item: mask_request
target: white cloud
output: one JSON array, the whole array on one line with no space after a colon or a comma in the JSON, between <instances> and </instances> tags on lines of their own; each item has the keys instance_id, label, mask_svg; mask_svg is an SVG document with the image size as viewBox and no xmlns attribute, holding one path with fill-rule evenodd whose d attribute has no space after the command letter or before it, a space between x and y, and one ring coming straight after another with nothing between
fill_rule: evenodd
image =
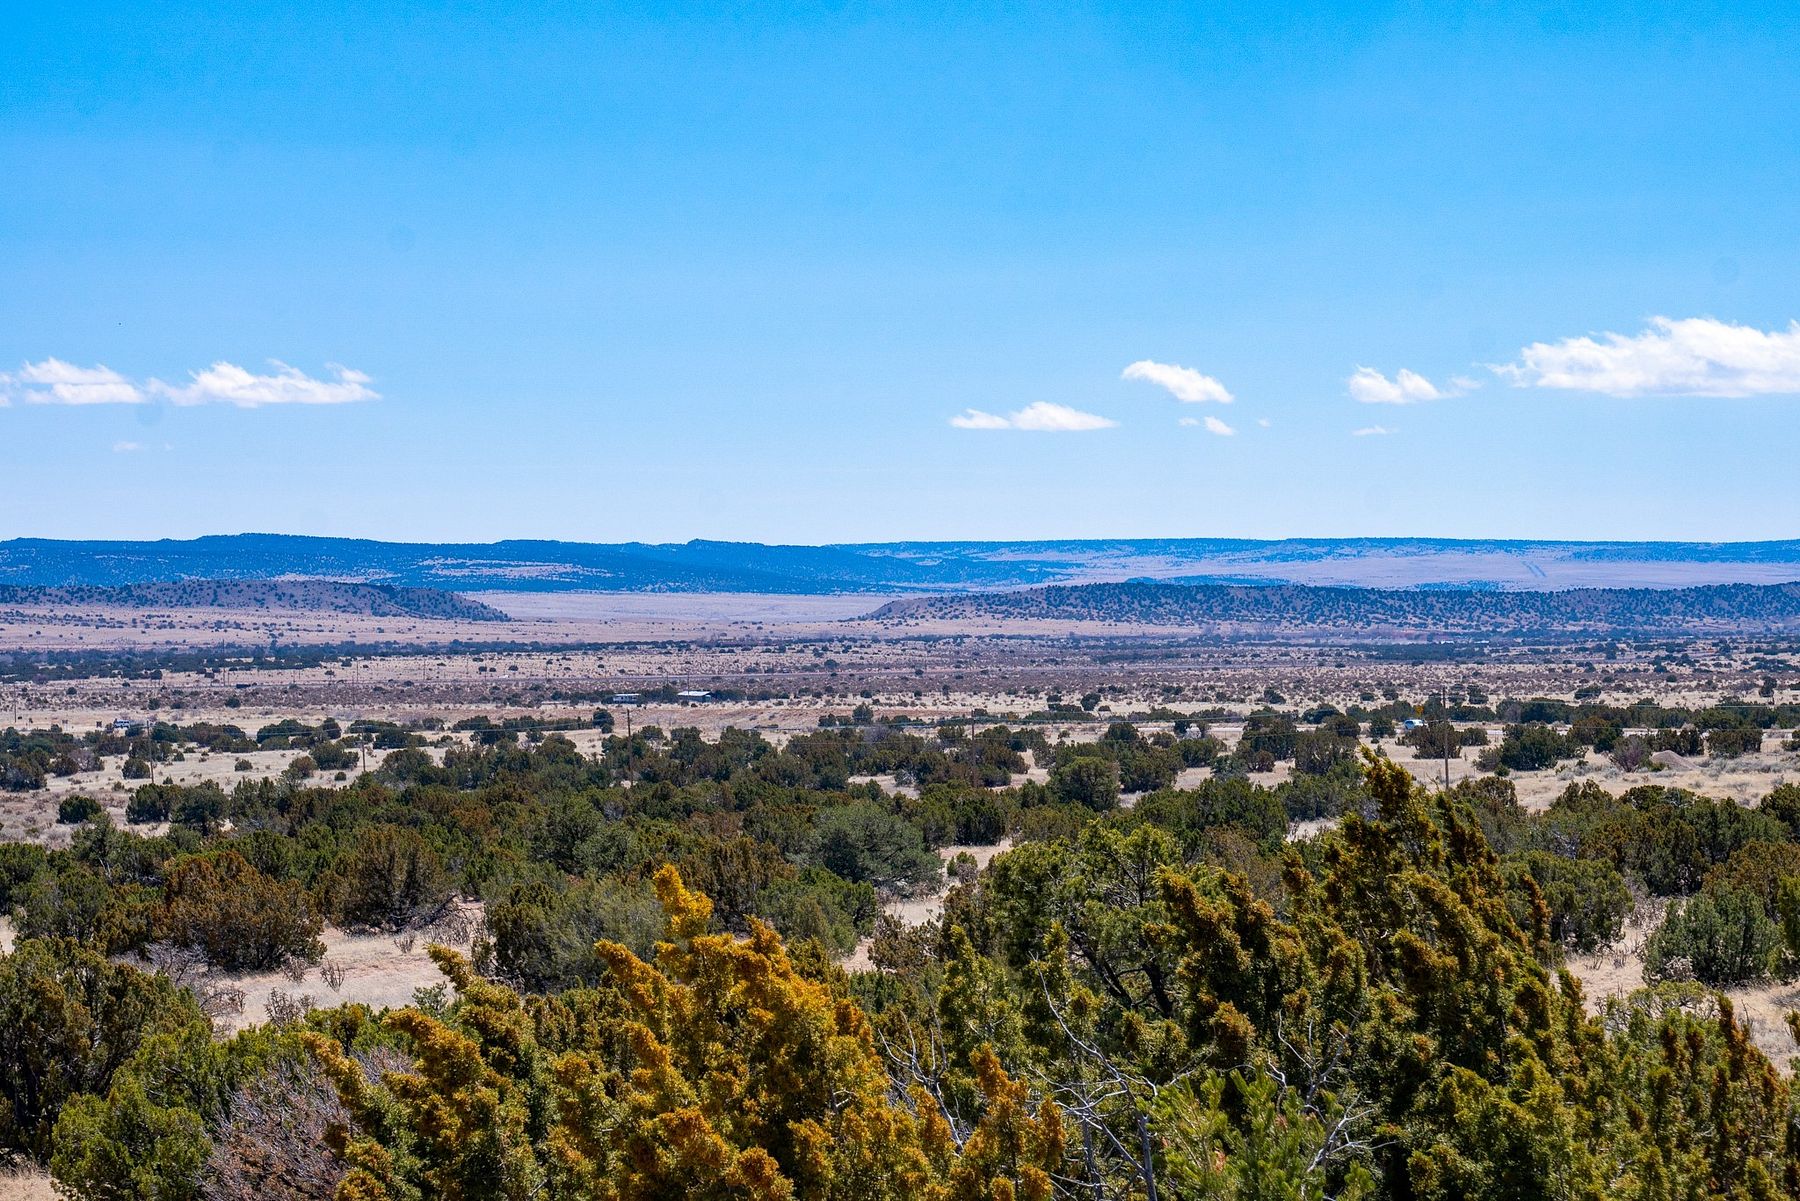
<instances>
[{"instance_id":1,"label":"white cloud","mask_svg":"<svg viewBox=\"0 0 1800 1201\"><path fill-rule=\"evenodd\" d=\"M80 405L140 403L144 398L142 391L127 378L105 366L82 367L51 357L35 363L26 363L15 373L0 373L0 404L12 399L37 404Z\"/></svg>"},{"instance_id":2,"label":"white cloud","mask_svg":"<svg viewBox=\"0 0 1800 1201\"><path fill-rule=\"evenodd\" d=\"M950 418L950 424L956 428L983 430L997 430L1013 428L1007 417L970 408L962 414Z\"/></svg>"},{"instance_id":3,"label":"white cloud","mask_svg":"<svg viewBox=\"0 0 1800 1201\"><path fill-rule=\"evenodd\" d=\"M1380 425L1357 428L1350 433L1355 437L1386 436L1396 431Z\"/></svg>"},{"instance_id":4,"label":"white cloud","mask_svg":"<svg viewBox=\"0 0 1800 1201\"><path fill-rule=\"evenodd\" d=\"M190 373L191 383L179 386L151 380L150 390L178 405L222 403L248 408L287 404L328 405L376 399L380 395L368 386L372 379L364 373L334 364L327 365L327 373L336 378L320 379L278 361L272 361L270 374L256 374L234 364L220 361L203 370Z\"/></svg>"},{"instance_id":5,"label":"white cloud","mask_svg":"<svg viewBox=\"0 0 1800 1201\"><path fill-rule=\"evenodd\" d=\"M371 377L361 372L330 363L325 378L317 378L281 362L271 362L272 372L259 375L229 362L217 362L204 370L191 372L188 384L174 385L155 379L137 382L103 365L81 367L50 357L40 362L23 364L17 372L0 374L0 406L15 400L35 404L75 405L138 404L154 397L179 405L223 403L247 408L278 404L335 404L375 399L380 395L370 387Z\"/></svg>"},{"instance_id":6,"label":"white cloud","mask_svg":"<svg viewBox=\"0 0 1800 1201\"><path fill-rule=\"evenodd\" d=\"M1219 380L1190 368L1147 360L1141 360L1128 365L1122 372L1122 379L1148 382L1163 388L1180 401L1190 403L1212 402L1230 403L1235 399Z\"/></svg>"},{"instance_id":7,"label":"white cloud","mask_svg":"<svg viewBox=\"0 0 1800 1201\"><path fill-rule=\"evenodd\" d=\"M1047 402L1036 402L1011 415L1012 425L1017 429L1043 431L1087 431L1114 427L1118 423L1102 416Z\"/></svg>"},{"instance_id":8,"label":"white cloud","mask_svg":"<svg viewBox=\"0 0 1800 1201\"><path fill-rule=\"evenodd\" d=\"M143 450L143 444L132 441L118 441L113 444L112 449L114 453L134 453Z\"/></svg>"},{"instance_id":9,"label":"white cloud","mask_svg":"<svg viewBox=\"0 0 1800 1201\"><path fill-rule=\"evenodd\" d=\"M1408 369L1400 369L1392 379L1375 369L1359 366L1346 382L1347 389L1352 398L1364 404L1404 405L1447 398L1458 395L1478 385L1465 377L1455 377L1449 389L1441 389L1427 378Z\"/></svg>"},{"instance_id":10,"label":"white cloud","mask_svg":"<svg viewBox=\"0 0 1800 1201\"><path fill-rule=\"evenodd\" d=\"M1203 424L1207 431L1218 436L1233 436L1236 431L1230 426L1218 418L1206 415L1203 419Z\"/></svg>"},{"instance_id":11,"label":"white cloud","mask_svg":"<svg viewBox=\"0 0 1800 1201\"><path fill-rule=\"evenodd\" d=\"M1678 319L1652 317L1644 331L1632 336L1610 333L1534 343L1522 349L1518 362L1492 368L1517 386L1588 391L1615 397L1664 396L1734 397L1800 393L1800 321L1791 322L1786 329L1767 331L1705 317Z\"/></svg>"},{"instance_id":12,"label":"white cloud","mask_svg":"<svg viewBox=\"0 0 1800 1201\"><path fill-rule=\"evenodd\" d=\"M970 408L949 420L951 425L961 429L995 430L1007 429L1040 432L1082 432L1115 427L1117 423L1107 418L1054 403L1039 401L1004 416Z\"/></svg>"},{"instance_id":13,"label":"white cloud","mask_svg":"<svg viewBox=\"0 0 1800 1201\"><path fill-rule=\"evenodd\" d=\"M1257 421L1257 425L1262 428L1269 428L1271 425L1271 421L1266 418L1259 418Z\"/></svg>"}]
</instances>

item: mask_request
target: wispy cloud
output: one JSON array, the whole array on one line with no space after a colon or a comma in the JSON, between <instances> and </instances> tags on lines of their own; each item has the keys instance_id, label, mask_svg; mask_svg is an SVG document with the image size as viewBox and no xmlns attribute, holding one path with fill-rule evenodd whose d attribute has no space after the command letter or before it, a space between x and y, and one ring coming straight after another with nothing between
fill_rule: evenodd
<instances>
[{"instance_id":1,"label":"wispy cloud","mask_svg":"<svg viewBox=\"0 0 1800 1201\"><path fill-rule=\"evenodd\" d=\"M0 405L15 400L25 403L66 405L139 404L145 399L141 389L121 374L103 365L80 367L52 357L33 363L28 362L12 373L0 373Z\"/></svg>"},{"instance_id":2,"label":"wispy cloud","mask_svg":"<svg viewBox=\"0 0 1800 1201\"><path fill-rule=\"evenodd\" d=\"M950 419L950 424L956 428L976 430L1002 430L1014 428L1008 417L971 408Z\"/></svg>"},{"instance_id":3,"label":"wispy cloud","mask_svg":"<svg viewBox=\"0 0 1800 1201\"><path fill-rule=\"evenodd\" d=\"M1130 363L1122 372L1122 379L1148 382L1163 388L1177 399L1189 403L1215 402L1230 403L1235 399L1219 380L1190 368L1147 360Z\"/></svg>"},{"instance_id":4,"label":"wispy cloud","mask_svg":"<svg viewBox=\"0 0 1800 1201\"><path fill-rule=\"evenodd\" d=\"M1407 369L1401 369L1391 378L1372 368L1359 366L1346 382L1347 390L1353 399L1366 404L1405 405L1448 398L1459 395L1477 386L1477 382L1463 377L1455 377L1447 388L1441 388L1422 375Z\"/></svg>"},{"instance_id":5,"label":"wispy cloud","mask_svg":"<svg viewBox=\"0 0 1800 1201\"><path fill-rule=\"evenodd\" d=\"M1225 422L1213 416L1207 416L1200 419L1185 417L1179 420L1180 425L1188 427L1202 427L1214 435L1227 437L1235 435L1236 430Z\"/></svg>"},{"instance_id":6,"label":"wispy cloud","mask_svg":"<svg viewBox=\"0 0 1800 1201\"><path fill-rule=\"evenodd\" d=\"M134 453L142 451L144 447L141 443L133 441L118 441L112 444L113 453Z\"/></svg>"},{"instance_id":7,"label":"wispy cloud","mask_svg":"<svg viewBox=\"0 0 1800 1201\"><path fill-rule=\"evenodd\" d=\"M155 378L137 382L102 364L84 368L51 357L9 373L0 373L0 404L16 401L32 404L71 405L139 404L155 398L179 405L226 404L247 408L286 404L338 404L378 399L368 374L332 363L322 379L283 363L272 361L268 372L259 374L223 360L191 374L187 383L171 384Z\"/></svg>"},{"instance_id":8,"label":"wispy cloud","mask_svg":"<svg viewBox=\"0 0 1800 1201\"><path fill-rule=\"evenodd\" d=\"M1386 436L1396 432L1392 429L1378 425L1363 427L1351 431L1352 436L1357 437Z\"/></svg>"},{"instance_id":9,"label":"wispy cloud","mask_svg":"<svg viewBox=\"0 0 1800 1201\"><path fill-rule=\"evenodd\" d=\"M327 365L327 379L316 378L278 361L270 361L271 373L257 374L222 360L203 370L190 373L190 383L178 386L152 380L149 390L179 405L222 403L247 408L292 404L309 405L332 405L376 399L379 395L370 386L371 378L364 373L334 364Z\"/></svg>"},{"instance_id":10,"label":"wispy cloud","mask_svg":"<svg viewBox=\"0 0 1800 1201\"><path fill-rule=\"evenodd\" d=\"M1110 419L1057 404L1039 401L1004 416L971 408L950 419L950 424L957 428L979 430L1015 430L1041 432L1082 432L1116 427L1117 423Z\"/></svg>"},{"instance_id":11,"label":"wispy cloud","mask_svg":"<svg viewBox=\"0 0 1800 1201\"><path fill-rule=\"evenodd\" d=\"M1668 396L1736 397L1800 393L1800 320L1772 332L1706 317L1674 319L1651 317L1647 329L1633 336L1610 333L1534 343L1523 348L1516 363L1494 366L1494 371L1517 386L1587 391L1615 397Z\"/></svg>"}]
</instances>

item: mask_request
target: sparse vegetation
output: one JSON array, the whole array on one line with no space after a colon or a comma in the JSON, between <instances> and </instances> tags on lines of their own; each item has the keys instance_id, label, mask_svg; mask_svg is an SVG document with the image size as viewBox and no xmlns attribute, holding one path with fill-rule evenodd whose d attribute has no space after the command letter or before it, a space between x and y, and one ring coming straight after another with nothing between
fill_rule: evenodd
<instances>
[{"instance_id":1,"label":"sparse vegetation","mask_svg":"<svg viewBox=\"0 0 1800 1201\"><path fill-rule=\"evenodd\" d=\"M1562 692L1557 681L1600 677L1572 660L1699 673L1720 656L1638 647L1626 658L1502 649L1507 670L1439 648L1413 661L1362 651L1352 665L1245 667L1215 686L1141 656L1092 686L1059 663L1062 689L983 682L973 699L955 681L1001 653L946 641L916 652L935 674L886 691L860 648L834 637L791 654L810 682L756 708L779 732L747 731L661 684L601 723L605 689L568 686L556 706L491 704L423 718L288 716L253 702L241 727L170 667L152 683L177 723L125 720L88 731L8 731L5 748L44 779L10 795L42 807L47 848L0 846L0 894L23 950L63 941L169 985L173 1023L59 1101L46 1131L7 1138L73 1188L197 1195L277 1169L336 1188L363 1187L359 1155L299 1146L268 1130L268 1105L341 1127L412 1191L494 1164L448 1141L426 1155L418 1118L380 1072L415 1072L442 1031L472 1040L476 1058L456 1061L547 1125L527 1139L495 1120L488 1146L548 1197L592 1195L541 1149L580 1131L611 1180L635 1145L576 1123L581 1096L625 1097L645 1031L666 1046L743 1025L734 990L760 980L759 1013L815 1014L787 990L819 989L857 1037L858 1120L881 1120L911 1167L905 1195L928 1195L978 1168L919 1124L934 1112L969 1146L1004 1094L1065 1133L1039 1162L1051 1193L1141 1195L1147 1167L1165 1196L1204 1195L1215 1175L1285 1164L1328 1195L1432 1196L1424 1162L1475 1165L1444 1187L1475 1196L1510 1153L1487 1141L1465 1098L1531 1095L1563 1117L1535 1142L1609 1194L1661 1142L1618 1116L1659 1103L1676 1140L1726 1121L1742 1145L1727 1168L1677 1167L1692 1190L1798 1170L1766 1135L1792 1107L1740 1019L1723 1019L1705 989L1754 990L1800 969L1800 805L1770 766L1800 711L1758 686L1775 651L1738 652L1740 685L1671 706L1618 682ZM1603 960L1642 970L1653 990L1595 1008L1560 980ZM445 671L471 689L535 687L528 658L470 652ZM719 1128L729 1162L770 1162L790 1184L816 1168L772 1136ZM746 1051L738 1079L767 1099L831 1079L814 1066L780 1084ZM1726 1094L1651 1094L1661 1072L1726 1074ZM601 1092L580 1093L526 1063L586 1063ZM1111 1064L1147 1088L1096 1102L1090 1087ZM389 970L448 944L441 984ZM435 1113L467 1099L447 1077L416 1096ZM693 1000L647 1013L628 999L636 986ZM353 688L347 663L320 660L321 693ZM1422 791L1403 772L1436 782L1446 753L1458 783L1448 796ZM1294 1082L1322 1069L1334 1101L1307 1101ZM720 647L706 653L746 670L773 656ZM1393 760L1365 758L1364 738L1399 735ZM156 1084L173 1071L210 1083L202 1093ZM1141 1120L1153 1138L1149 1160L1126 1154ZM74 798L111 795L131 826ZM155 782L119 780L128 758L154 769ZM1760 807L1704 795L1715 778ZM1016 1159L982 1180L1032 1181ZM500 1028L525 1058L490 1058ZM668 1060L696 1088L699 1058ZM1756 1045L1774 1052L1782 1035L1757 1025Z\"/></svg>"}]
</instances>

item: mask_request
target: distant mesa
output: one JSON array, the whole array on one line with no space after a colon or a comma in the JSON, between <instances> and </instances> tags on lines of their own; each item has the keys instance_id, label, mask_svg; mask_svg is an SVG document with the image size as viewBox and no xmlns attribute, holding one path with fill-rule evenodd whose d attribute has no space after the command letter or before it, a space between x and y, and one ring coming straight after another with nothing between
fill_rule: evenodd
<instances>
[{"instance_id":1,"label":"distant mesa","mask_svg":"<svg viewBox=\"0 0 1800 1201\"><path fill-rule=\"evenodd\" d=\"M378 617L407 617L462 621L507 621L506 613L453 592L438 589L316 580L268 579L206 580L202 579L109 585L71 585L45 586L0 584L0 605L129 608L203 608L321 612Z\"/></svg>"},{"instance_id":2,"label":"distant mesa","mask_svg":"<svg viewBox=\"0 0 1800 1201\"><path fill-rule=\"evenodd\" d=\"M1720 584L1773 584L1800 580L1800 541L1729 543L1527 541L1414 538L1302 538L1267 540L1212 538L901 542L805 546L699 540L660 544L513 540L476 544L411 543L270 534L241 534L158 541L68 541L28 538L0 541L0 584L116 586L169 581L310 579L437 589L460 592L661 592L807 595L956 593L1143 580L1193 584L1248 583L1443 591L1681 588Z\"/></svg>"},{"instance_id":3,"label":"distant mesa","mask_svg":"<svg viewBox=\"0 0 1800 1201\"><path fill-rule=\"evenodd\" d=\"M1369 589L1278 584L1224 585L1135 581L903 599L881 606L869 616L882 621L1060 621L1194 628L1224 634L1290 630L1385 635L1502 636L1556 634L1714 635L1800 631L1800 584L1714 585L1677 589L1595 588L1554 591L1503 591L1487 588Z\"/></svg>"}]
</instances>

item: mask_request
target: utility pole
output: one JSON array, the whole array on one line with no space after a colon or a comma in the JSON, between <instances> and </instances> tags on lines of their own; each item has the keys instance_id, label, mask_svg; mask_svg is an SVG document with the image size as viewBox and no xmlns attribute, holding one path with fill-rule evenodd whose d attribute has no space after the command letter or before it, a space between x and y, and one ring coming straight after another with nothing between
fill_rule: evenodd
<instances>
[{"instance_id":1,"label":"utility pole","mask_svg":"<svg viewBox=\"0 0 1800 1201\"><path fill-rule=\"evenodd\" d=\"M1449 761L1451 740L1455 737L1455 730L1450 718L1449 708L1447 698L1447 688L1441 688L1441 702L1443 706L1445 726L1442 743L1443 755L1444 790L1447 794L1451 787Z\"/></svg>"}]
</instances>

